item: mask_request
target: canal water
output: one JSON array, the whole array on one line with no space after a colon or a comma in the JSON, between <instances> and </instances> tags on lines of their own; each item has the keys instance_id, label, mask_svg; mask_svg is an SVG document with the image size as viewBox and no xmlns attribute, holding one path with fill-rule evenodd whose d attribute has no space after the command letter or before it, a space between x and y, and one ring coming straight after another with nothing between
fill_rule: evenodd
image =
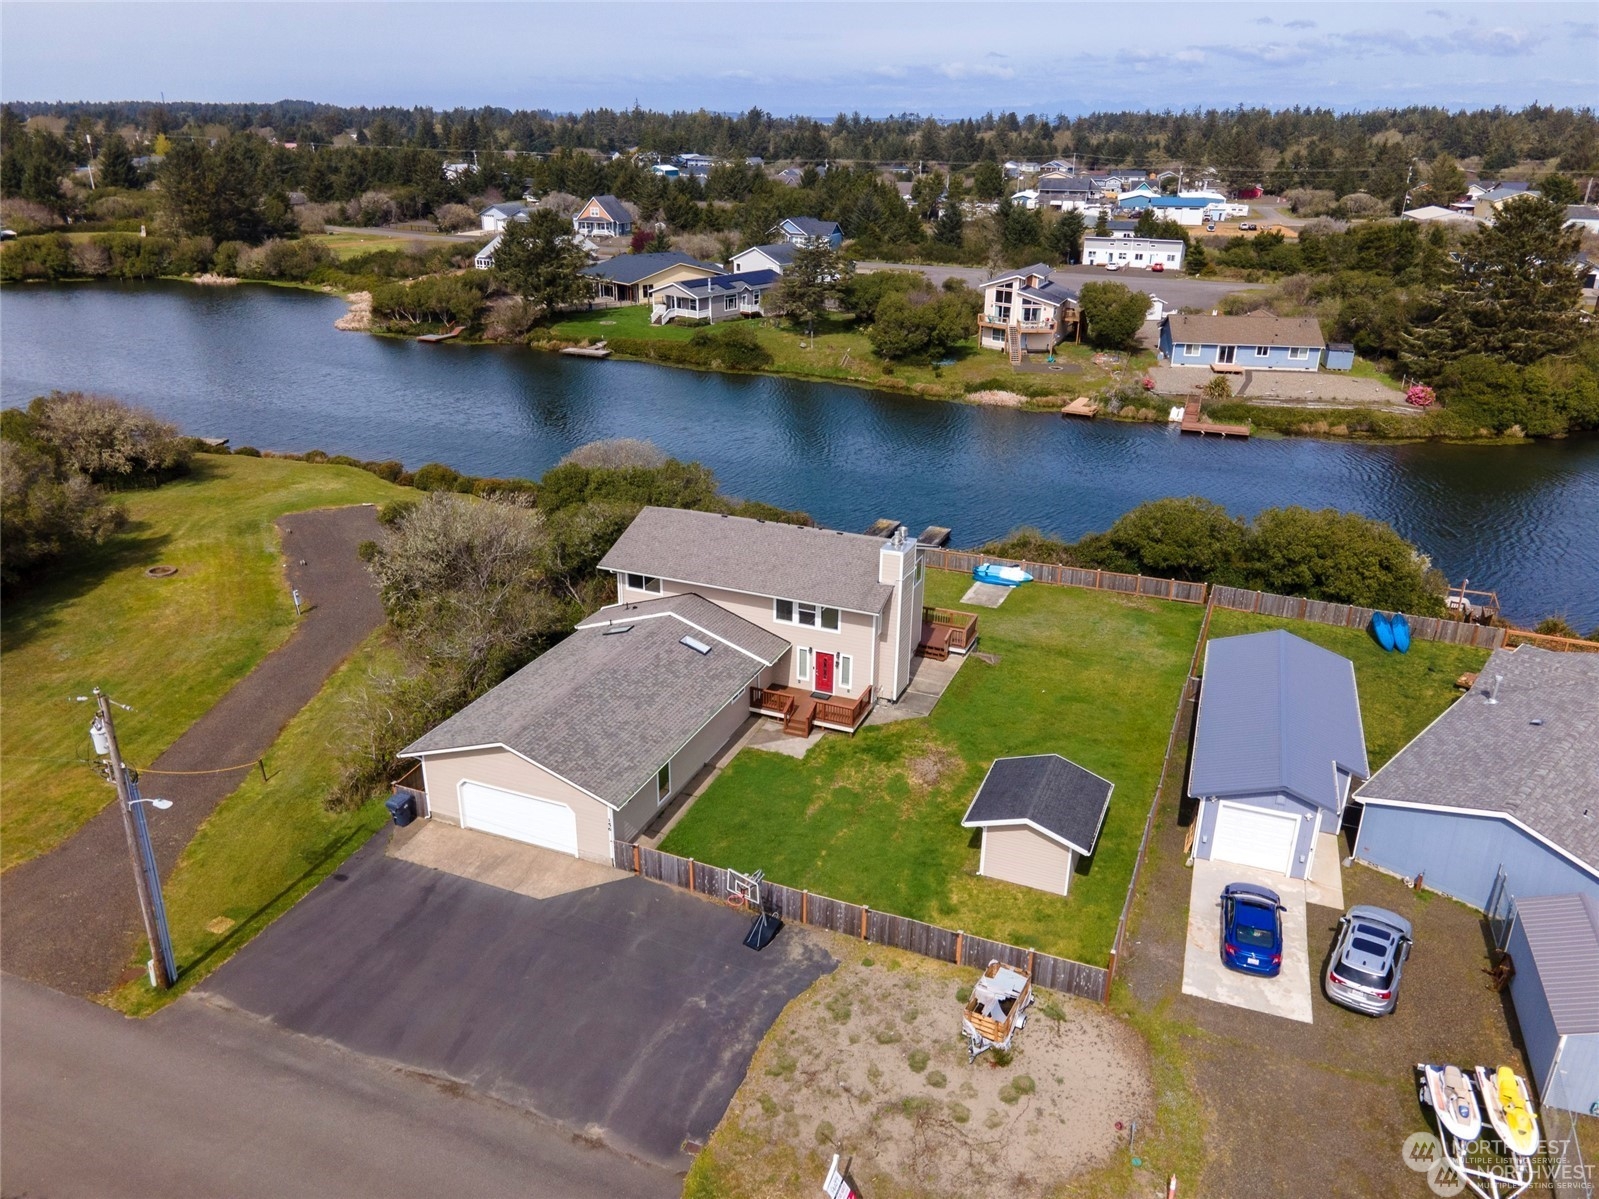
<instances>
[{"instance_id":1,"label":"canal water","mask_svg":"<svg viewBox=\"0 0 1599 1199\"><path fill-rule=\"evenodd\" d=\"M1509 614L1524 619L1561 611L1583 631L1599 624L1599 441L1589 437L1519 446L1371 445L1297 439L1232 442L1185 437L1166 427L1140 427L923 400L823 383L686 371L637 363L572 359L514 348L416 344L334 330L343 301L302 291L255 286L205 288L182 283L98 284L4 288L0 293L0 402L10 407L54 388L106 392L149 407L194 434L229 437L233 445L402 459L410 468L435 460L475 475L536 477L576 445L602 438L642 437L677 457L705 462L729 493L802 510L832 528L862 529L879 517L952 526L956 545L974 545L1026 524L1069 538L1102 528L1144 499L1201 494L1244 516L1285 503L1353 510L1391 522L1452 578L1498 590Z\"/></svg>"}]
</instances>

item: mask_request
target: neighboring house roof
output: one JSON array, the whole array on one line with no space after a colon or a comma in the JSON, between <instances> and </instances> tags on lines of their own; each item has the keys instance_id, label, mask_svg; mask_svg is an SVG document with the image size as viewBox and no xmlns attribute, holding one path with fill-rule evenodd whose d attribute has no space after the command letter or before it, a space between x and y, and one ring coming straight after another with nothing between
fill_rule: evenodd
<instances>
[{"instance_id":1,"label":"neighboring house roof","mask_svg":"<svg viewBox=\"0 0 1599 1199\"><path fill-rule=\"evenodd\" d=\"M400 751L408 757L476 747L503 746L618 809L626 803L663 765L781 653L771 652L780 639L724 611L714 632L704 609L712 606L696 595L652 602L652 611L631 621L613 620L610 625L588 622L517 673ZM682 642L690 636L711 648L704 654Z\"/></svg>"},{"instance_id":2,"label":"neighboring house roof","mask_svg":"<svg viewBox=\"0 0 1599 1199\"><path fill-rule=\"evenodd\" d=\"M592 197L588 204L598 204L605 213L607 218L616 224L631 224L634 219L621 200L613 195L606 194Z\"/></svg>"},{"instance_id":3,"label":"neighboring house roof","mask_svg":"<svg viewBox=\"0 0 1599 1199\"><path fill-rule=\"evenodd\" d=\"M1575 221L1599 221L1599 206L1591 205L1568 205L1565 210L1565 218L1568 222Z\"/></svg>"},{"instance_id":4,"label":"neighboring house roof","mask_svg":"<svg viewBox=\"0 0 1599 1199\"><path fill-rule=\"evenodd\" d=\"M785 218L781 223L782 227L803 236L821 239L828 239L840 233L840 226L835 222L802 216Z\"/></svg>"},{"instance_id":5,"label":"neighboring house roof","mask_svg":"<svg viewBox=\"0 0 1599 1199\"><path fill-rule=\"evenodd\" d=\"M611 259L584 267L580 273L624 284L636 284L674 266L692 266L719 274L719 268L712 264L704 263L679 250L648 253L620 255Z\"/></svg>"},{"instance_id":6,"label":"neighboring house roof","mask_svg":"<svg viewBox=\"0 0 1599 1199\"><path fill-rule=\"evenodd\" d=\"M762 269L735 274L727 274L674 282L657 289L657 293L669 290L680 290L695 295L704 294L713 297L734 294L743 291L765 292L783 277L777 270Z\"/></svg>"},{"instance_id":7,"label":"neighboring house roof","mask_svg":"<svg viewBox=\"0 0 1599 1199\"><path fill-rule=\"evenodd\" d=\"M963 827L1028 826L1084 855L1092 854L1113 790L1113 783L1056 754L995 759L962 821Z\"/></svg>"},{"instance_id":8,"label":"neighboring house roof","mask_svg":"<svg viewBox=\"0 0 1599 1199\"><path fill-rule=\"evenodd\" d=\"M1344 797L1337 770L1362 778L1369 773L1353 664L1348 659L1282 630L1213 639L1207 644L1188 791L1194 797L1226 797L1284 793L1326 810L1339 811Z\"/></svg>"},{"instance_id":9,"label":"neighboring house roof","mask_svg":"<svg viewBox=\"0 0 1599 1199\"><path fill-rule=\"evenodd\" d=\"M479 262L491 265L496 251L503 240L503 234L498 234L489 242L477 252L474 259L475 263Z\"/></svg>"},{"instance_id":10,"label":"neighboring house roof","mask_svg":"<svg viewBox=\"0 0 1599 1199\"><path fill-rule=\"evenodd\" d=\"M1599 799L1595 799L1599 769L1599 655L1554 652L1526 646L1495 651L1480 672L1475 690L1458 700L1388 762L1360 790L1359 799L1369 802L1504 815L1595 871L1599 871Z\"/></svg>"},{"instance_id":11,"label":"neighboring house roof","mask_svg":"<svg viewBox=\"0 0 1599 1199\"><path fill-rule=\"evenodd\" d=\"M1077 292L1052 278L1052 268L1041 262L993 277L981 285L984 289L1006 282L1019 283L1018 290L1022 296L1036 298L1054 305L1065 303L1077 304L1079 298ZM1028 286L1025 281L1030 277L1040 279L1039 283Z\"/></svg>"},{"instance_id":12,"label":"neighboring house roof","mask_svg":"<svg viewBox=\"0 0 1599 1199\"><path fill-rule=\"evenodd\" d=\"M1423 222L1434 221L1452 222L1468 224L1478 224L1478 218L1471 214L1436 205L1427 205L1407 210L1401 214L1406 219Z\"/></svg>"},{"instance_id":13,"label":"neighboring house roof","mask_svg":"<svg viewBox=\"0 0 1599 1199\"><path fill-rule=\"evenodd\" d=\"M1096 181L1086 176L1074 176L1045 174L1036 181L1036 188L1042 194L1057 193L1080 194L1090 194L1097 190Z\"/></svg>"},{"instance_id":14,"label":"neighboring house roof","mask_svg":"<svg viewBox=\"0 0 1599 1199\"><path fill-rule=\"evenodd\" d=\"M695 585L806 602L863 613L879 613L892 594L892 587L878 582L883 538L682 509L645 507L598 565L601 570L637 573Z\"/></svg>"},{"instance_id":15,"label":"neighboring house roof","mask_svg":"<svg viewBox=\"0 0 1599 1199\"><path fill-rule=\"evenodd\" d=\"M522 202L508 201L493 205L483 210L481 216L490 216L508 219L525 214L528 206Z\"/></svg>"},{"instance_id":16,"label":"neighboring house roof","mask_svg":"<svg viewBox=\"0 0 1599 1199\"><path fill-rule=\"evenodd\" d=\"M1224 202L1219 198L1212 198L1201 196L1180 195L1176 196L1160 195L1154 196L1132 195L1122 199L1119 206L1129 209L1136 209L1146 207L1172 209L1202 209L1209 208Z\"/></svg>"},{"instance_id":17,"label":"neighboring house roof","mask_svg":"<svg viewBox=\"0 0 1599 1199\"><path fill-rule=\"evenodd\" d=\"M1168 318L1173 341L1188 344L1249 345L1276 347L1323 347L1325 342L1317 321L1312 318L1281 318L1269 315L1216 316L1177 314Z\"/></svg>"},{"instance_id":18,"label":"neighboring house roof","mask_svg":"<svg viewBox=\"0 0 1599 1199\"><path fill-rule=\"evenodd\" d=\"M1135 220L1116 219L1107 221L1107 225L1108 229L1114 232L1129 232L1136 231L1138 222Z\"/></svg>"},{"instance_id":19,"label":"neighboring house roof","mask_svg":"<svg viewBox=\"0 0 1599 1199\"><path fill-rule=\"evenodd\" d=\"M798 247L787 241L778 243L753 247L734 256L736 258L758 251L772 261L784 267L793 264Z\"/></svg>"},{"instance_id":20,"label":"neighboring house roof","mask_svg":"<svg viewBox=\"0 0 1599 1199\"><path fill-rule=\"evenodd\" d=\"M1516 911L1531 950L1544 995L1549 1005L1558 1036L1599 1033L1599 900L1589 893L1517 898Z\"/></svg>"}]
</instances>

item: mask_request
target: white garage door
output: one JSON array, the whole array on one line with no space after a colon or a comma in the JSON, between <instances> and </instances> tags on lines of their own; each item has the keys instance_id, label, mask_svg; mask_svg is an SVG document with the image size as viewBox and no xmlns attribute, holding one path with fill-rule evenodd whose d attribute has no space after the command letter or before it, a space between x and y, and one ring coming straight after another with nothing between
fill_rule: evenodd
<instances>
[{"instance_id":1,"label":"white garage door","mask_svg":"<svg viewBox=\"0 0 1599 1199\"><path fill-rule=\"evenodd\" d=\"M1220 802L1212 837L1211 859L1290 874L1298 833L1299 819L1296 815L1272 812L1248 806Z\"/></svg>"},{"instance_id":2,"label":"white garage door","mask_svg":"<svg viewBox=\"0 0 1599 1199\"><path fill-rule=\"evenodd\" d=\"M460 784L461 818L463 827L476 829L574 855L578 853L576 817L571 807L565 804L499 789L475 782L464 781Z\"/></svg>"}]
</instances>

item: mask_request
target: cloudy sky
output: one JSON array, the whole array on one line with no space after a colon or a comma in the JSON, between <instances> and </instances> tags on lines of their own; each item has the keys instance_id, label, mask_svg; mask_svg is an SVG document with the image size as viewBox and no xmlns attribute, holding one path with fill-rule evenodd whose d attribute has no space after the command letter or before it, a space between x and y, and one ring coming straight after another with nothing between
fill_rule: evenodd
<instances>
[{"instance_id":1,"label":"cloudy sky","mask_svg":"<svg viewBox=\"0 0 1599 1199\"><path fill-rule=\"evenodd\" d=\"M314 100L338 103L579 109L598 106L743 110L753 105L781 114L916 112L944 117L1008 110L1075 114L1097 110L1248 105L1362 108L1423 103L1451 106L1592 105L1599 48L1599 8L1590 3L1316 3L1045 3L800 2L665 0L651 4L426 3L34 3L0 0L0 97L9 100L89 99Z\"/></svg>"}]
</instances>

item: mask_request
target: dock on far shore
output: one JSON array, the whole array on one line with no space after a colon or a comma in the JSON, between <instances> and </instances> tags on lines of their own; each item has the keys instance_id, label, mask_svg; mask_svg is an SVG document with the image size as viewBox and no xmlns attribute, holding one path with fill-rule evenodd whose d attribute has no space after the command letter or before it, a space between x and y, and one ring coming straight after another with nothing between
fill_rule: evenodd
<instances>
[{"instance_id":1,"label":"dock on far shore","mask_svg":"<svg viewBox=\"0 0 1599 1199\"><path fill-rule=\"evenodd\" d=\"M559 353L563 355L599 359L608 358L612 352L608 347L607 342L603 340L592 345L586 346L570 346L561 348Z\"/></svg>"},{"instance_id":2,"label":"dock on far shore","mask_svg":"<svg viewBox=\"0 0 1599 1199\"><path fill-rule=\"evenodd\" d=\"M1250 426L1246 425L1224 424L1207 421L1202 415L1200 398L1196 396L1188 399L1185 404L1180 426L1180 432L1247 439L1251 432Z\"/></svg>"}]
</instances>

